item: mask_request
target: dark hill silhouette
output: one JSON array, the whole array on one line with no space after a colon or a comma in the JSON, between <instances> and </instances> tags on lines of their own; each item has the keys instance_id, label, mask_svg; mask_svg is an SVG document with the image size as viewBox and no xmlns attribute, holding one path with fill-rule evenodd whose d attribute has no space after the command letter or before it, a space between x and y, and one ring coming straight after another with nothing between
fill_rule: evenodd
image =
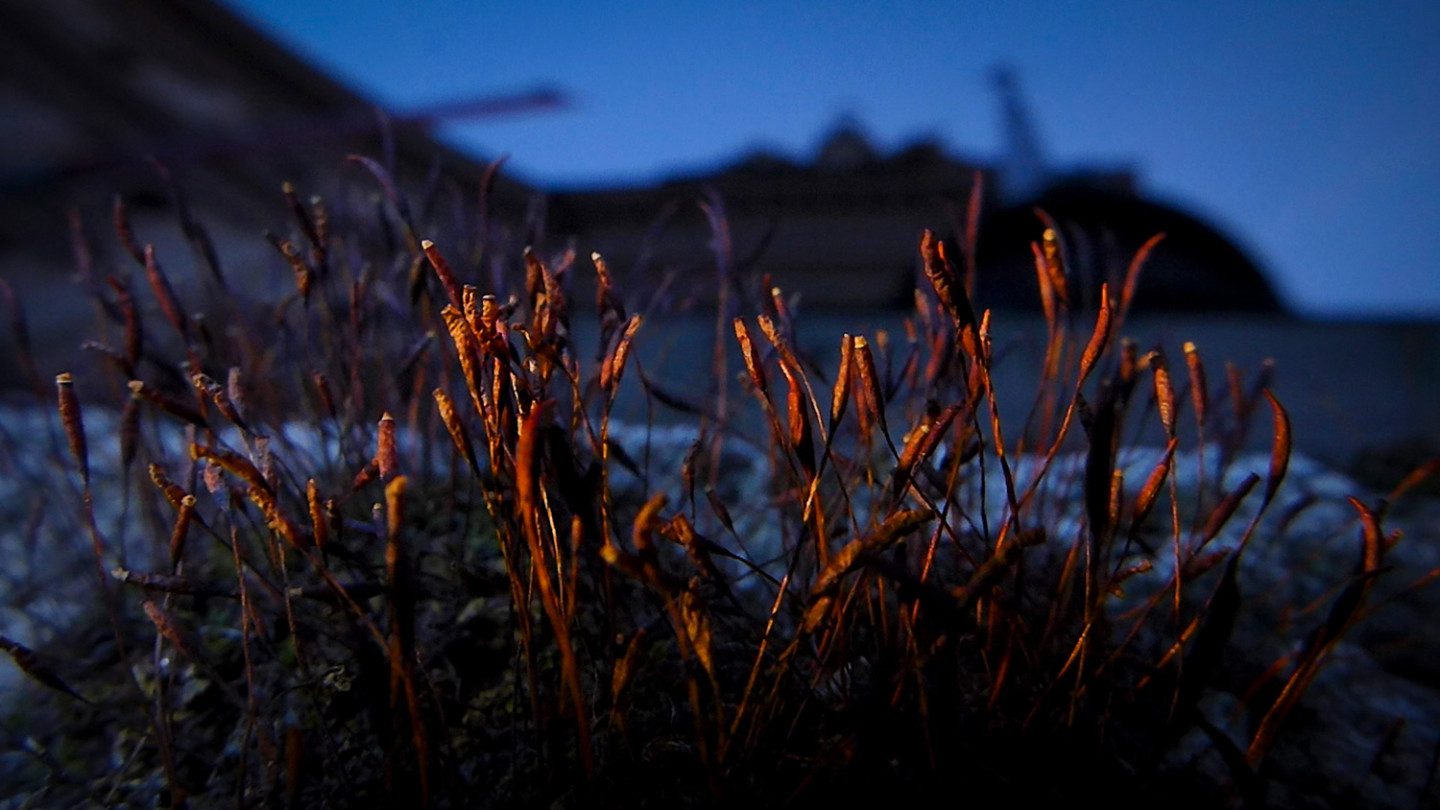
<instances>
[{"instance_id":1,"label":"dark hill silhouette","mask_svg":"<svg viewBox=\"0 0 1440 810\"><path fill-rule=\"evenodd\" d=\"M978 249L977 296L980 301L1019 303L1038 301L1038 288L1030 242L1038 239L1045 226L1036 209L1053 218L1060 232L1069 279L1084 302L1097 299L1101 283L1109 282L1117 290L1132 257L1149 238L1162 232L1165 236L1152 251L1141 275L1133 307L1141 311L1279 311L1281 303L1259 267L1235 244L1210 225L1184 211L1132 194L1077 184L1061 185L1024 204L1006 207L984 217Z\"/></svg>"}]
</instances>

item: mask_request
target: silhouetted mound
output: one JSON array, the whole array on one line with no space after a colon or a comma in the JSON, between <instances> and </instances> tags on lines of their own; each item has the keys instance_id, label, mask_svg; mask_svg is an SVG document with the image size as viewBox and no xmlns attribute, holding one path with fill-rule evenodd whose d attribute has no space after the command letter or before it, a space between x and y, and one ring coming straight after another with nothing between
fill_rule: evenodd
<instances>
[{"instance_id":1,"label":"silhouetted mound","mask_svg":"<svg viewBox=\"0 0 1440 810\"><path fill-rule=\"evenodd\" d=\"M984 218L978 246L977 299L1008 308L1035 308L1039 301L1034 260L1029 245L1040 240L1045 224L1038 211L1053 218L1059 233L1072 301L1097 302L1101 283L1109 283L1117 290L1136 251L1158 232L1166 234L1150 255L1139 278L1134 308L1140 310L1280 312L1285 309L1259 267L1238 247L1212 226L1183 211L1122 192L1076 185L1054 187L1032 202L1000 210Z\"/></svg>"}]
</instances>

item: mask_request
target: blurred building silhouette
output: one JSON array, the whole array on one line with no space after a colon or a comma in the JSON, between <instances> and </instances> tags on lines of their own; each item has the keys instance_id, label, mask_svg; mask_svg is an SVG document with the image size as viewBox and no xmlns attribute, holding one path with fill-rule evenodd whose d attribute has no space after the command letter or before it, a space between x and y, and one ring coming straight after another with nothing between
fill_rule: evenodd
<instances>
[{"instance_id":1,"label":"blurred building silhouette","mask_svg":"<svg viewBox=\"0 0 1440 810\"><path fill-rule=\"evenodd\" d=\"M922 228L948 229L956 200L962 206L980 166L948 158L938 143L920 142L889 156L878 153L854 123L845 121L821 143L812 162L797 163L771 153L756 152L712 173L675 179L652 186L561 192L552 196L548 211L553 232L578 234L580 243L641 278L670 272L705 279L704 298L713 286L714 254L702 248L710 242L711 225L696 200L722 209L729 223L731 264L740 271L758 276L769 272L787 292L800 292L807 306L892 306L905 300L913 288L918 236Z\"/></svg>"},{"instance_id":2,"label":"blurred building silhouette","mask_svg":"<svg viewBox=\"0 0 1440 810\"><path fill-rule=\"evenodd\" d=\"M98 245L96 275L133 272L133 263L119 255L110 226L110 200L118 193L128 204L139 241L152 242L181 283L203 283L195 242L176 217L180 192L215 245L233 284L260 291L286 271L259 233L289 227L279 187L292 180L303 198L318 192L335 206L379 206L377 182L344 159L350 152L372 155L391 168L414 202L446 196L472 202L485 164L439 144L428 132L437 116L488 114L554 101L544 96L485 102L392 121L386 137L373 104L300 60L214 0L58 0L46 4L4 0L0 10L0 275L26 299L39 343L73 336L93 310L74 286L67 218L73 207ZM893 305L905 301L915 280L917 234L927 226L953 238L963 227L965 203L977 178L983 178L985 216L980 243L979 297L983 306L1030 307L1036 301L1029 243L1041 234L1036 204L1056 218L1079 288L1091 290L1123 268L1138 245L1159 230L1167 232L1140 289L1137 307L1206 310L1276 310L1278 301L1256 265L1222 235L1185 213L1145 200L1130 171L1057 173L1046 161L1011 74L997 76L1009 148L994 163L954 158L937 142L921 141L888 154L876 149L854 121L842 121L805 162L757 152L713 171L650 185L547 193L503 176L491 197L500 222L526 240L542 238L552 247L571 239L579 250L604 252L621 278L648 284L671 273L681 291L708 297L714 275L710 225L697 201L728 217L732 265L758 278L767 273L813 308Z\"/></svg>"},{"instance_id":3,"label":"blurred building silhouette","mask_svg":"<svg viewBox=\"0 0 1440 810\"><path fill-rule=\"evenodd\" d=\"M1061 172L1047 162L1012 73L996 71L1006 147L995 163L951 157L938 141L918 141L887 155L875 148L855 121L844 118L822 141L809 162L797 162L760 151L711 172L679 177L651 186L593 189L553 194L549 208L552 231L578 235L580 244L645 277L664 271L704 278L716 259L695 250L707 241L711 228L695 200L711 198L725 207L734 262L740 269L773 276L788 292L799 292L809 307L905 305L915 284L918 232L927 227L955 239L964 233L967 202L976 183L980 183L981 215L978 244L977 299L983 307L1038 309L1039 295L1030 243L1040 239L1045 225L1037 209L1052 218L1060 234L1072 283L1083 299L1095 300L1101 283L1119 284L1134 253L1157 232L1167 234L1147 261L1134 304L1137 310L1279 311L1280 303L1258 266L1224 235L1194 216L1144 197L1133 170L1086 167Z\"/></svg>"}]
</instances>

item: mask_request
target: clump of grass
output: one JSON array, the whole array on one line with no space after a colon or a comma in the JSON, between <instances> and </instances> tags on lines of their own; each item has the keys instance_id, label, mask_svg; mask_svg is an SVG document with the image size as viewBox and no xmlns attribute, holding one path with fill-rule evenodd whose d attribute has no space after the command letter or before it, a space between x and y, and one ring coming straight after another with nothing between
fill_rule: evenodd
<instances>
[{"instance_id":1,"label":"clump of grass","mask_svg":"<svg viewBox=\"0 0 1440 810\"><path fill-rule=\"evenodd\" d=\"M60 658L93 635L83 622L44 639L53 661L6 637L0 647L54 699L10 708L5 744L30 756L7 777L39 803L360 805L404 801L427 805L822 803L869 796L1142 801L1180 788L1239 801L1262 795L1267 755L1334 644L1363 612L1387 550L1379 510L1356 500L1361 558L1303 644L1252 690L1244 736L1222 730L1201 708L1245 604L1236 575L1283 483L1292 446L1285 409L1264 385L1227 366L1225 387L1212 395L1198 350L1186 345L1184 374L1120 336L1149 243L1094 313L1080 313L1053 229L1034 245L1046 330L1045 362L1027 422L1003 425L993 377L992 315L972 302L975 227L956 249L926 231L918 248L924 279L902 339L844 334L833 362L804 354L786 296L768 284L748 299L729 265L723 205L711 199L719 283L713 398L665 388L636 359L648 332L601 257L593 256L595 358L581 351L576 278L593 273L572 251L513 250L494 223L459 232L422 220L380 163L358 158L384 191L380 213L282 193L290 224L269 238L295 285L278 303L237 296L207 238L194 237L207 276L179 291L117 201L113 217L123 265L100 279L86 242L76 241L82 279L102 313L93 374L57 379L61 435L54 452L79 478L80 523L89 539L94 610L110 627L104 656ZM644 407L695 424L695 441L676 469L639 469L618 404L627 388ZM1220 488L1262 402L1274 431L1269 472ZM725 458L764 453L771 471L763 499L726 503ZM1127 427L1157 423L1167 442L1140 483L1118 461ZM1210 451L1221 469L1188 494L1178 488L1186 387L1203 470ZM1172 754L1197 734L1226 762L1227 778L1203 778ZM1236 542L1217 543L1243 502L1259 498ZM74 521L57 502L42 509L55 543ZM89 448L116 444L102 474Z\"/></svg>"}]
</instances>

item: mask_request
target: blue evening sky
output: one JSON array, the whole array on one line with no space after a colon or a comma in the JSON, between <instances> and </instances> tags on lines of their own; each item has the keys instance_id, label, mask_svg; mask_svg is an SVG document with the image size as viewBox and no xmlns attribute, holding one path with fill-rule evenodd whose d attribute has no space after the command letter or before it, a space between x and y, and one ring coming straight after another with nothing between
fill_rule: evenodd
<instances>
[{"instance_id":1,"label":"blue evening sky","mask_svg":"<svg viewBox=\"0 0 1440 810\"><path fill-rule=\"evenodd\" d=\"M1303 2L995 2L898 4L844 0L812 4L769 2L538 2L229 0L242 14L341 80L397 111L550 85L567 93L572 105L563 111L448 125L441 132L451 142L485 157L509 152L512 173L549 187L652 180L679 171L705 168L760 146L803 158L842 114L853 114L882 147L895 147L919 136L938 136L957 154L991 160L1000 150L998 106L987 75L1001 61L1015 67L1051 162L1060 167L1090 163L1135 166L1152 196L1181 204L1221 227L1254 254L1297 310L1314 314L1440 314L1440 3Z\"/></svg>"}]
</instances>

